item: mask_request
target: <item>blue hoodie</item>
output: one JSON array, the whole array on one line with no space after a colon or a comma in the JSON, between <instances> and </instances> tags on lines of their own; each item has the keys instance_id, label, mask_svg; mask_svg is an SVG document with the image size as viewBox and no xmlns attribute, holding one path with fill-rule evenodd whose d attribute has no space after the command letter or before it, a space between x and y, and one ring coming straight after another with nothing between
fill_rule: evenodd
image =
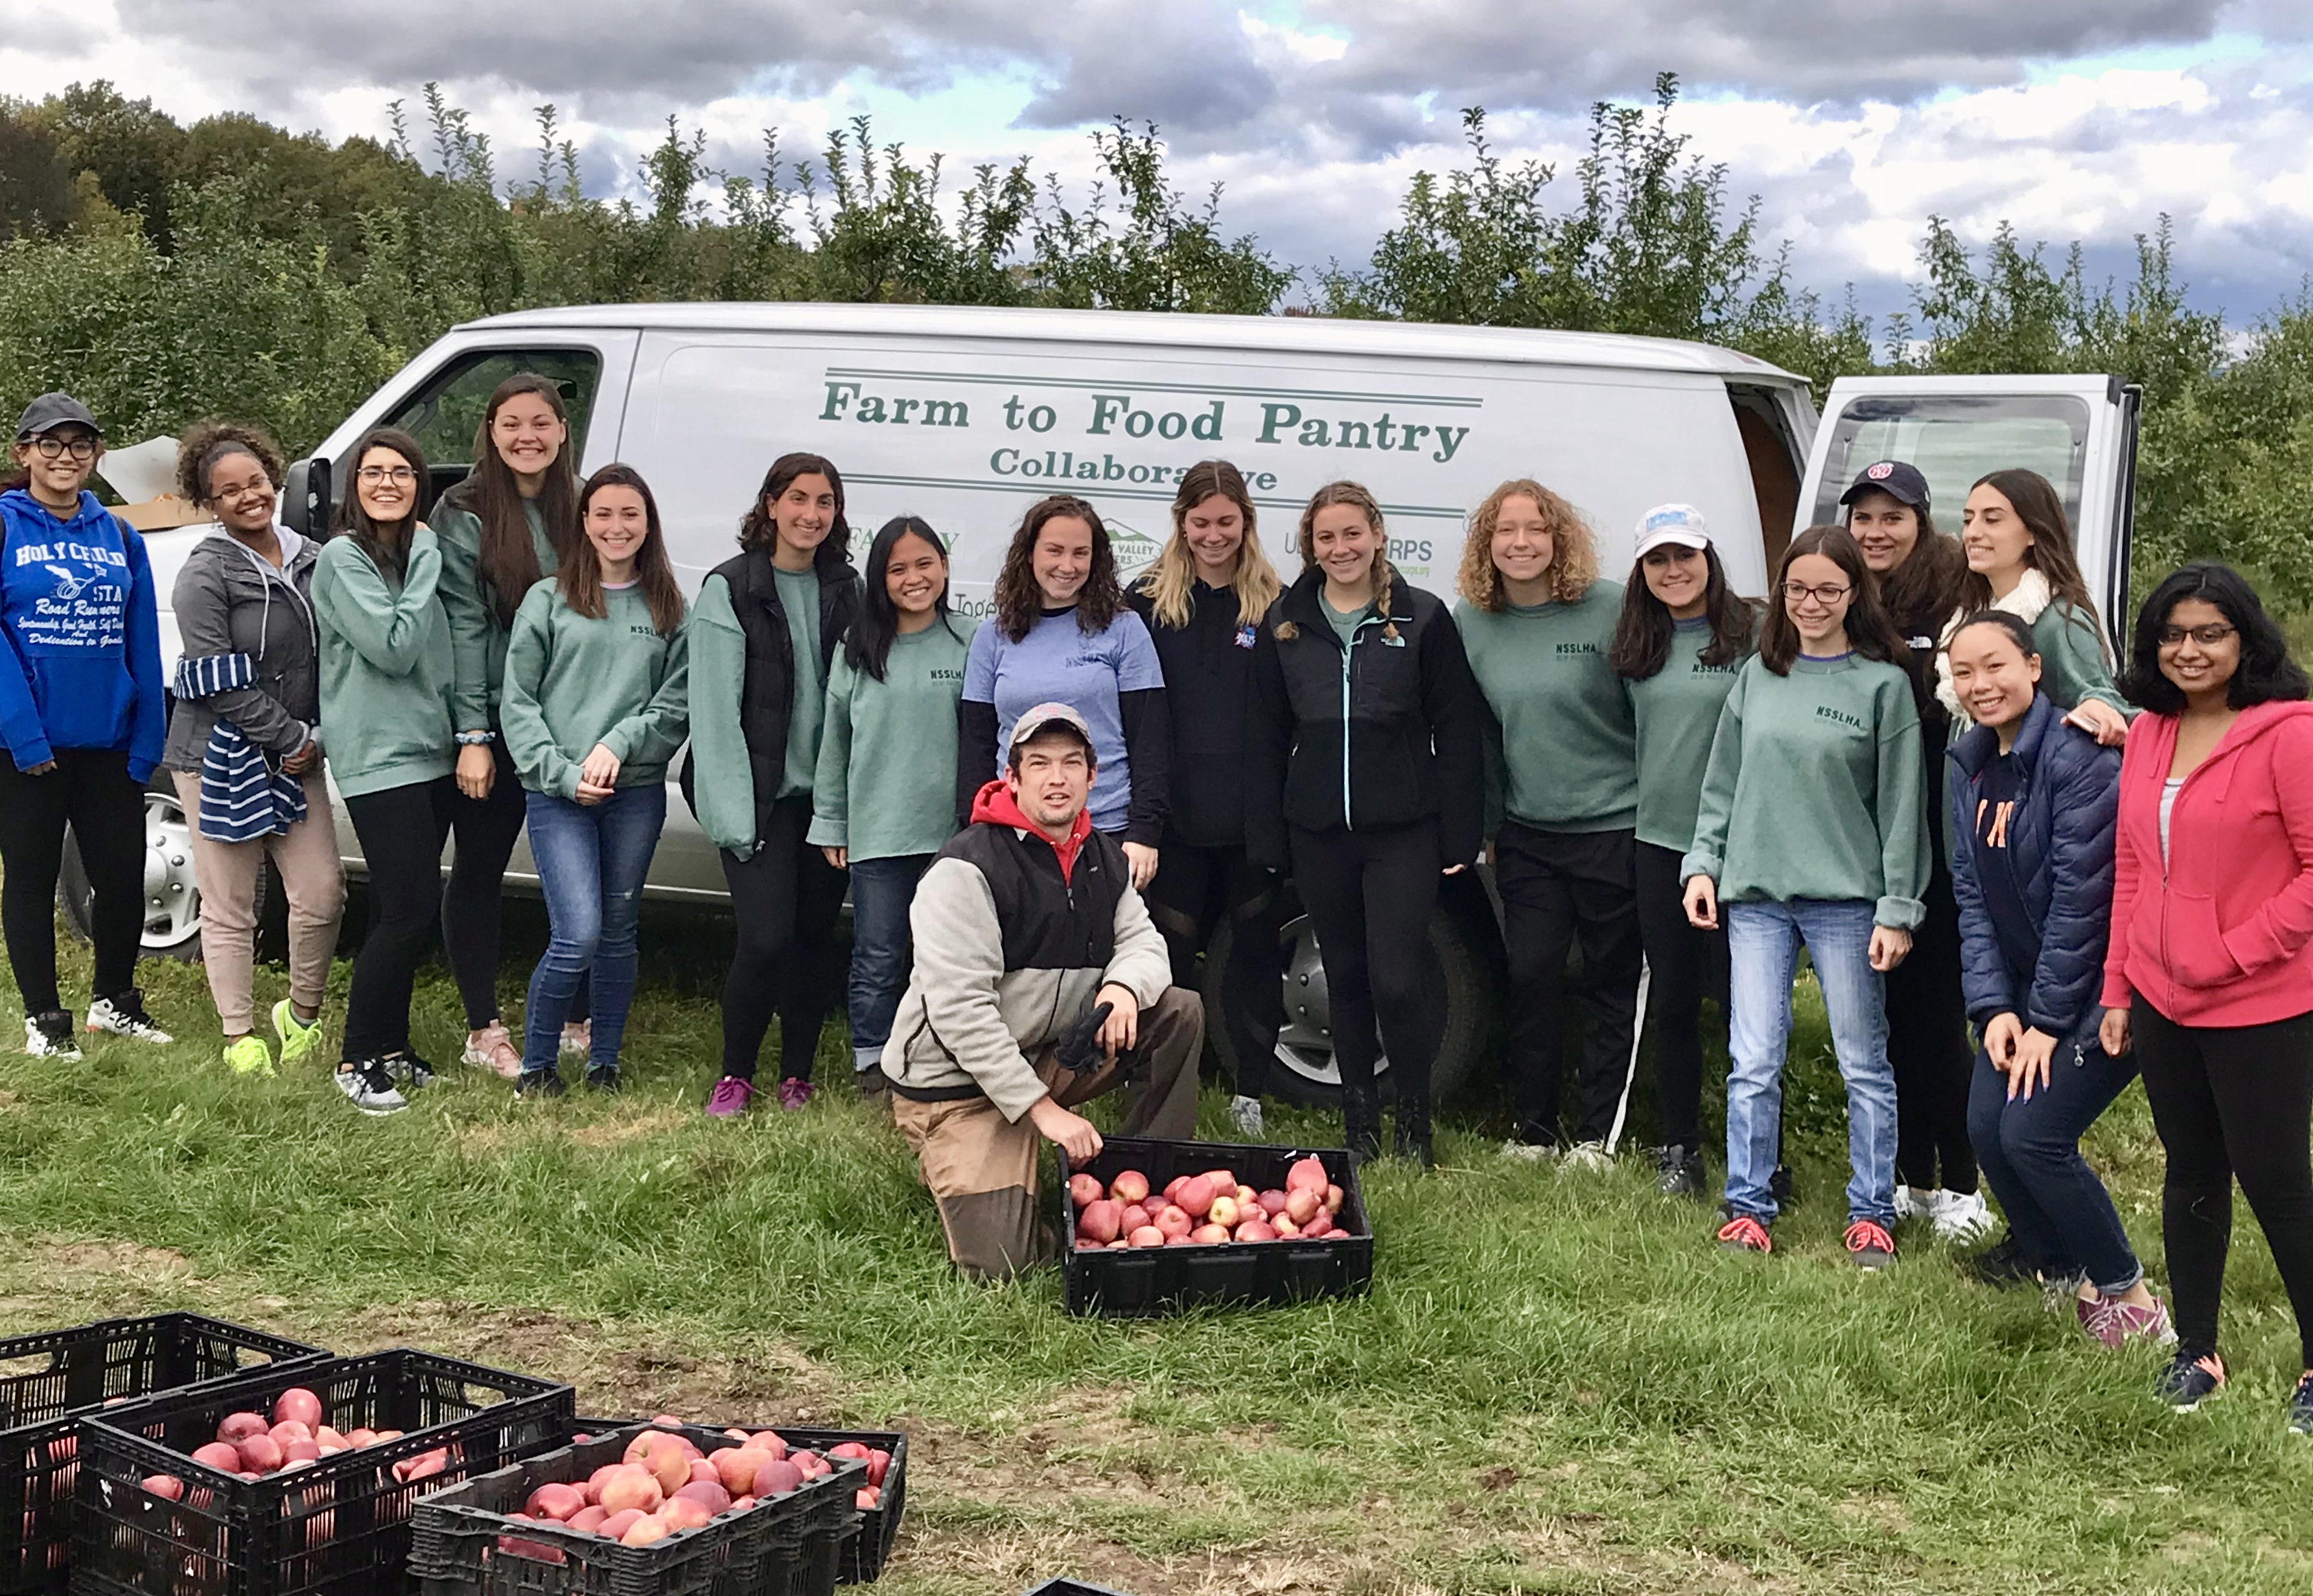
<instances>
[{"instance_id":1,"label":"blue hoodie","mask_svg":"<svg viewBox=\"0 0 2313 1596\"><path fill-rule=\"evenodd\" d=\"M21 487L0 495L0 623L11 652L0 664L0 735L19 770L48 762L59 748L126 751L129 776L141 785L149 779L163 753L166 723L154 592L145 546L141 537L84 490L75 514L62 521Z\"/></svg>"}]
</instances>

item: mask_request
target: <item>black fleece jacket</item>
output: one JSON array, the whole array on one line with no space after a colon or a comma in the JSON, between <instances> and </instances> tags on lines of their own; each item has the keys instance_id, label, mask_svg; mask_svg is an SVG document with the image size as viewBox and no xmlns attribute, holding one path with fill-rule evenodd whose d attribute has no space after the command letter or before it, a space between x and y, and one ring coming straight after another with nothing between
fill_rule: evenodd
<instances>
[{"instance_id":1,"label":"black fleece jacket","mask_svg":"<svg viewBox=\"0 0 2313 1596\"><path fill-rule=\"evenodd\" d=\"M1195 847L1239 846L1244 843L1247 778L1244 756L1253 703L1254 663L1261 625L1242 623L1236 592L1196 582L1191 591L1191 611L1186 625L1176 628L1159 622L1152 597L1139 585L1128 592L1127 601L1148 626L1163 668L1170 735L1168 782L1169 835Z\"/></svg>"}]
</instances>

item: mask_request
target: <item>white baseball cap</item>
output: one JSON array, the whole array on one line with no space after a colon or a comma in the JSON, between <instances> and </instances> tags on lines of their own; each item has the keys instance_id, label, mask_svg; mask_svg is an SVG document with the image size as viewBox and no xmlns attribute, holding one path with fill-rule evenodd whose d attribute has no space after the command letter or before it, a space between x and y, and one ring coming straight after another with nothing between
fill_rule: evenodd
<instances>
[{"instance_id":1,"label":"white baseball cap","mask_svg":"<svg viewBox=\"0 0 2313 1596\"><path fill-rule=\"evenodd\" d=\"M1645 513L1638 522L1636 556L1641 557L1658 547L1671 544L1700 551L1711 544L1702 512L1688 504L1674 503L1657 506Z\"/></svg>"}]
</instances>

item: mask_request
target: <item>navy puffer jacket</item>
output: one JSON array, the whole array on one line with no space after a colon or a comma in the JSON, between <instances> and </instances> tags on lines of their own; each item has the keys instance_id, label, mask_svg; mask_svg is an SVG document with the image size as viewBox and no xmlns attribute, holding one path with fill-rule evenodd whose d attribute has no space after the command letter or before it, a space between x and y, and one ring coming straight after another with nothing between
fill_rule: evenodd
<instances>
[{"instance_id":1,"label":"navy puffer jacket","mask_svg":"<svg viewBox=\"0 0 2313 1596\"><path fill-rule=\"evenodd\" d=\"M2062 712L2043 693L2028 711L2011 750L2025 785L2010 820L2007 848L1980 849L1974 822L1981 774L2000 751L1993 727L1974 726L1950 747L1950 863L1962 938L1962 981L1967 1012L1979 1028L2001 1013L2012 1011L2027 1026L2061 1038L2072 1032L2096 1004L2108 938L2121 754L2062 721ZM2008 871L2036 932L2039 951L2027 987L2019 992L1983 895L1982 872Z\"/></svg>"}]
</instances>

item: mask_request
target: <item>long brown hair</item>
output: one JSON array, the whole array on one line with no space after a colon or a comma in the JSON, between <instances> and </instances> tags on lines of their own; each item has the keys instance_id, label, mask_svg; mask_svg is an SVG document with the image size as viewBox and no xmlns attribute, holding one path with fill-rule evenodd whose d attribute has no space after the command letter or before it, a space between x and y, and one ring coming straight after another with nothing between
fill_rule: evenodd
<instances>
[{"instance_id":1,"label":"long brown hair","mask_svg":"<svg viewBox=\"0 0 2313 1596\"><path fill-rule=\"evenodd\" d=\"M1056 518L1071 517L1083 520L1090 530L1092 548L1091 569L1073 607L1081 634L1093 636L1105 631L1123 608L1123 596L1109 536L1097 511L1086 500L1070 495L1053 495L1032 504L1012 538L993 594L995 616L1000 634L1014 643L1023 640L1039 618L1044 601L1033 570L1033 549L1044 526Z\"/></svg>"},{"instance_id":2,"label":"long brown hair","mask_svg":"<svg viewBox=\"0 0 2313 1596\"><path fill-rule=\"evenodd\" d=\"M1968 574L1964 552L1957 539L1937 531L1928 505L1911 506L1918 531L1913 548L1900 564L1878 579L1883 601L1899 627L1934 636L1956 611L1970 608L1964 584Z\"/></svg>"},{"instance_id":3,"label":"long brown hair","mask_svg":"<svg viewBox=\"0 0 2313 1596\"><path fill-rule=\"evenodd\" d=\"M1859 543L1844 526L1818 523L1793 538L1781 560L1772 588L1759 648L1761 662L1777 675L1786 675L1799 653L1799 638L1781 589L1796 559L1809 555L1822 556L1840 566L1851 589L1843 628L1851 650L1866 657L1908 671L1911 656L1908 641L1891 618Z\"/></svg>"},{"instance_id":4,"label":"long brown hair","mask_svg":"<svg viewBox=\"0 0 2313 1596\"><path fill-rule=\"evenodd\" d=\"M1500 484L1471 514L1457 579L1457 590L1476 608L1496 614L1506 609L1507 600L1490 549L1503 504L1511 497L1523 496L1535 500L1552 539L1552 557L1547 571L1552 600L1561 603L1579 602L1598 578L1599 568L1595 539L1583 514L1568 501L1532 479L1513 479Z\"/></svg>"},{"instance_id":5,"label":"long brown hair","mask_svg":"<svg viewBox=\"0 0 2313 1596\"><path fill-rule=\"evenodd\" d=\"M1620 678L1642 681L1658 674L1667 662L1675 624L1669 609L1647 584L1643 555L1636 560L1624 589L1624 597L1609 651L1609 662ZM1713 668L1731 665L1750 649L1759 624L1753 604L1732 591L1715 547L1708 544L1702 549L1707 566L1703 618L1708 621L1712 639L1701 653L1700 663Z\"/></svg>"},{"instance_id":6,"label":"long brown hair","mask_svg":"<svg viewBox=\"0 0 2313 1596\"><path fill-rule=\"evenodd\" d=\"M590 618L603 618L607 613L600 558L591 539L584 535L584 518L594 495L610 487L625 487L638 493L645 508L647 535L636 557L636 575L649 607L654 628L662 638L672 638L682 627L686 607L666 549L659 512L651 490L638 470L620 462L602 466L588 478L579 495L577 508L582 530L574 548L559 561L555 579L558 592L571 611Z\"/></svg>"},{"instance_id":7,"label":"long brown hair","mask_svg":"<svg viewBox=\"0 0 2313 1596\"><path fill-rule=\"evenodd\" d=\"M776 522L770 509L800 476L816 474L827 479L834 498L834 517L829 532L814 551L814 566L823 581L835 576L848 562L850 531L845 513L845 490L842 478L831 461L814 452L792 452L777 458L769 469L749 511L742 518L738 539L743 549L775 553L777 536Z\"/></svg>"},{"instance_id":8,"label":"long brown hair","mask_svg":"<svg viewBox=\"0 0 2313 1596\"><path fill-rule=\"evenodd\" d=\"M411 536L421 523L419 511L427 478L427 465L419 444L409 433L391 427L377 427L365 434L349 453L352 469L347 474L347 491L339 497L335 509L333 536L349 536L381 572L400 580L404 572ZM361 504L356 478L362 462L370 451L383 449L400 454L415 475L408 513L397 522L377 522Z\"/></svg>"},{"instance_id":9,"label":"long brown hair","mask_svg":"<svg viewBox=\"0 0 2313 1596\"><path fill-rule=\"evenodd\" d=\"M2024 551L2025 563L2043 574L2054 599L2062 600L2088 618L2108 662L2110 654L2093 598L2079 566L2072 536L2060 494L2044 475L2026 469L2011 468L1986 473L1970 487L1991 487L2005 497L2035 540ZM1991 607L1994 600L1988 578L1969 569L1961 582L1965 606L1969 611Z\"/></svg>"},{"instance_id":10,"label":"long brown hair","mask_svg":"<svg viewBox=\"0 0 2313 1596\"><path fill-rule=\"evenodd\" d=\"M578 486L571 459L576 441L569 436L567 408L555 380L534 373L518 373L494 389L474 436L474 463L468 477L444 496L453 506L474 513L481 526L477 569L502 626L510 626L522 600L542 575L514 472L499 454L493 437L494 418L506 403L524 394L540 396L566 427L563 446L548 468L536 502L547 539L557 553L558 565L570 557L576 534Z\"/></svg>"},{"instance_id":11,"label":"long brown hair","mask_svg":"<svg viewBox=\"0 0 2313 1596\"><path fill-rule=\"evenodd\" d=\"M1373 610L1385 620L1385 635L1394 639L1400 636L1393 621L1388 621L1394 573L1386 555L1387 542L1385 518L1376 499L1363 485L1345 478L1319 487L1306 506L1300 518L1296 543L1306 572L1318 571L1314 539L1315 516L1321 509L1343 504L1356 509L1366 519L1377 539L1370 570L1374 588ZM1272 631L1280 641L1292 641L1299 633L1294 623L1280 619Z\"/></svg>"},{"instance_id":12,"label":"long brown hair","mask_svg":"<svg viewBox=\"0 0 2313 1596\"><path fill-rule=\"evenodd\" d=\"M1233 462L1210 459L1193 465L1183 472L1172 508L1173 531L1151 568L1138 584L1148 596L1155 617L1162 625L1177 629L1188 626L1196 574L1195 557L1185 539L1187 513L1215 495L1228 498L1237 506L1244 519L1243 535L1230 585L1239 602L1239 625L1257 625L1283 589L1281 580L1258 540L1256 511L1244 478Z\"/></svg>"}]
</instances>

